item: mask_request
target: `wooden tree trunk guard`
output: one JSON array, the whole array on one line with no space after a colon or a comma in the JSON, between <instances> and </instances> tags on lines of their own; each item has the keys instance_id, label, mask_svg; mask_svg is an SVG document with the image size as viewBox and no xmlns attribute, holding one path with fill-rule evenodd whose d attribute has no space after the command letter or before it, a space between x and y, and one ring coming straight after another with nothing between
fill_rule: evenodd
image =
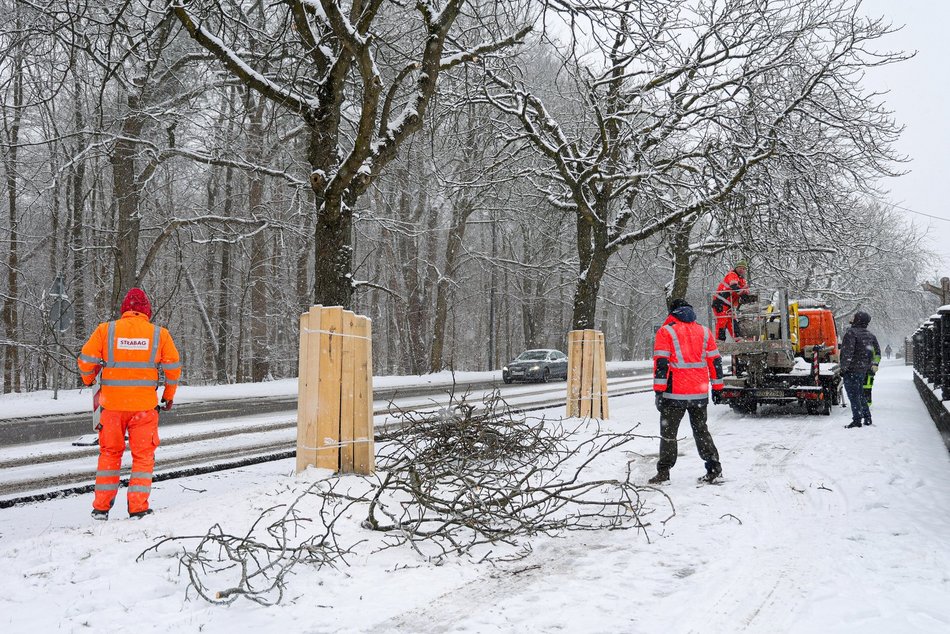
<instances>
[{"instance_id":1,"label":"wooden tree trunk guard","mask_svg":"<svg viewBox=\"0 0 950 634\"><path fill-rule=\"evenodd\" d=\"M338 307L314 306L300 318L298 398L297 473L311 465L344 473L372 474L375 467L373 416L371 320Z\"/></svg>"},{"instance_id":2,"label":"wooden tree trunk guard","mask_svg":"<svg viewBox=\"0 0 950 634\"><path fill-rule=\"evenodd\" d=\"M603 332L594 330L575 330L568 333L568 362L567 417L576 417L605 419L609 417L606 369L605 340Z\"/></svg>"}]
</instances>

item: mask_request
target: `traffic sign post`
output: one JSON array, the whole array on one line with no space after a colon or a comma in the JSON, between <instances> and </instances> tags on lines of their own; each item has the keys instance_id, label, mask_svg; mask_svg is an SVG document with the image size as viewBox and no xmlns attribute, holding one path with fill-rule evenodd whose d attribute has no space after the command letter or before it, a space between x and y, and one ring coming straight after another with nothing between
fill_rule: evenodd
<instances>
[{"instance_id":1,"label":"traffic sign post","mask_svg":"<svg viewBox=\"0 0 950 634\"><path fill-rule=\"evenodd\" d=\"M941 284L940 288L934 285L926 282L922 284L923 289L928 291L936 295L941 298L941 306L950 305L950 278L944 277L940 279Z\"/></svg>"},{"instance_id":2,"label":"traffic sign post","mask_svg":"<svg viewBox=\"0 0 950 634\"><path fill-rule=\"evenodd\" d=\"M61 275L57 275L50 289L49 296L52 300L50 307L48 319L51 327L55 332L64 333L68 331L73 325L75 316L74 309L65 291L63 280Z\"/></svg>"},{"instance_id":3,"label":"traffic sign post","mask_svg":"<svg viewBox=\"0 0 950 634\"><path fill-rule=\"evenodd\" d=\"M48 295L51 300L48 317L49 324L54 333L66 333L72 328L75 318L75 311L66 293L64 283L61 275L57 275L53 282ZM61 371L58 364L55 364L53 372L53 400L58 399L58 390Z\"/></svg>"}]
</instances>

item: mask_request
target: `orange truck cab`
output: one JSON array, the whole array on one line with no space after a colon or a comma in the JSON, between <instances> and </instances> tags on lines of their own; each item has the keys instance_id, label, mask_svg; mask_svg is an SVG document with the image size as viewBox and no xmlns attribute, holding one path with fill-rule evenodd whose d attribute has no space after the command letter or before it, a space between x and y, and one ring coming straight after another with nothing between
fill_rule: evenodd
<instances>
[{"instance_id":1,"label":"orange truck cab","mask_svg":"<svg viewBox=\"0 0 950 634\"><path fill-rule=\"evenodd\" d=\"M836 363L839 359L839 351L837 331L833 313L829 308L823 306L806 308L799 306L798 311L798 338L796 349L805 359L810 359L816 345L822 345L822 358Z\"/></svg>"}]
</instances>

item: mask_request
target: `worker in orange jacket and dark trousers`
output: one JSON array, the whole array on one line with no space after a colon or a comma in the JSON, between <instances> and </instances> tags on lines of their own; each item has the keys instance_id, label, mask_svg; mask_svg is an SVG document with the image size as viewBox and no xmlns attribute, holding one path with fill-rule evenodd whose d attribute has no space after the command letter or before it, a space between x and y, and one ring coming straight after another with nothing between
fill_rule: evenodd
<instances>
[{"instance_id":1,"label":"worker in orange jacket and dark trousers","mask_svg":"<svg viewBox=\"0 0 950 634\"><path fill-rule=\"evenodd\" d=\"M694 309L684 299L676 299L671 303L669 317L656 333L654 348L654 390L657 408L661 414L660 451L656 475L648 481L653 485L670 480L670 471L676 463L678 450L677 435L683 416L688 413L698 453L705 463L706 474L700 478L701 482L713 483L721 476L722 470L717 449L707 426L707 407L711 384L714 395L723 389L723 374L720 355L712 331L697 323Z\"/></svg>"},{"instance_id":2,"label":"worker in orange jacket and dark trousers","mask_svg":"<svg viewBox=\"0 0 950 634\"><path fill-rule=\"evenodd\" d=\"M728 272L717 288L713 296L712 306L715 317L715 332L718 340L726 340L727 334L733 338L741 334L737 330L736 316L738 308L744 299L751 296L746 278L747 264L746 260L739 260L733 269Z\"/></svg>"},{"instance_id":3,"label":"worker in orange jacket and dark trousers","mask_svg":"<svg viewBox=\"0 0 950 634\"><path fill-rule=\"evenodd\" d=\"M147 296L141 289L132 288L121 304L121 319L100 324L83 347L78 363L84 385L91 386L99 374L101 389L99 402L102 408L99 427L99 455L92 515L96 520L106 520L118 493L122 457L127 434L132 456L132 464L127 495L129 517L141 518L153 512L148 505L154 466L154 453L159 444L158 425L158 409L171 409L181 371L179 354L169 333L165 328L150 323L152 310ZM165 384L160 407L157 396L160 370L165 376Z\"/></svg>"}]
</instances>

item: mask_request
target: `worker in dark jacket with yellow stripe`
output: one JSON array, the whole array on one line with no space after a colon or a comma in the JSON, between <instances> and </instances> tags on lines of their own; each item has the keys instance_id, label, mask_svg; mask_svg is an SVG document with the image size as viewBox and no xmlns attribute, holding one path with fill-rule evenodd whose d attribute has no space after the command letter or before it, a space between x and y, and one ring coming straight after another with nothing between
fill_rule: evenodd
<instances>
[{"instance_id":1,"label":"worker in dark jacket with yellow stripe","mask_svg":"<svg viewBox=\"0 0 950 634\"><path fill-rule=\"evenodd\" d=\"M840 360L839 364L846 392L851 405L853 421L846 428L859 428L863 425L872 425L870 409L864 388L868 375L876 373L881 354L881 350L876 336L867 329L871 319L867 312L859 310L852 316L850 328L845 332L840 350Z\"/></svg>"},{"instance_id":2,"label":"worker in dark jacket with yellow stripe","mask_svg":"<svg viewBox=\"0 0 950 634\"><path fill-rule=\"evenodd\" d=\"M132 465L127 496L129 516L139 518L150 514L149 497L154 467L154 453L159 444L157 390L161 371L165 378L161 409L171 409L181 371L179 352L166 328L151 324L151 304L142 289L132 288L121 305L121 319L100 324L84 346L78 360L83 382L90 386L99 374L101 387L100 402L102 409L99 428L99 456L92 515L94 519L106 520L119 488L121 462L127 434L132 455Z\"/></svg>"}]
</instances>

